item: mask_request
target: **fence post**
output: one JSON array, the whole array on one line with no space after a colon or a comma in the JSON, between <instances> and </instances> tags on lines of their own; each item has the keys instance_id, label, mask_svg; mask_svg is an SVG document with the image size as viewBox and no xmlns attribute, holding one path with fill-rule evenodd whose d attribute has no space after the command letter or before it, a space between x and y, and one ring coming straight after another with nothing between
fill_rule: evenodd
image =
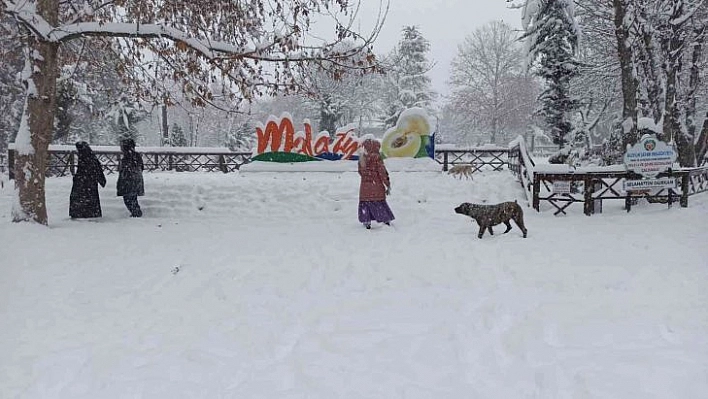
<instances>
[{"instance_id":1,"label":"fence post","mask_svg":"<svg viewBox=\"0 0 708 399\"><path fill-rule=\"evenodd\" d=\"M228 170L226 164L225 158L223 154L221 155L219 155L218 160L220 170L224 173L228 173Z\"/></svg>"},{"instance_id":2,"label":"fence post","mask_svg":"<svg viewBox=\"0 0 708 399\"><path fill-rule=\"evenodd\" d=\"M688 207L689 188L690 178L690 172L688 171L682 174L681 185L682 192L680 200L680 206L684 208Z\"/></svg>"},{"instance_id":3,"label":"fence post","mask_svg":"<svg viewBox=\"0 0 708 399\"><path fill-rule=\"evenodd\" d=\"M591 177L585 174L584 179L584 215L591 216L594 212L594 204L592 195L594 190Z\"/></svg>"},{"instance_id":4,"label":"fence post","mask_svg":"<svg viewBox=\"0 0 708 399\"><path fill-rule=\"evenodd\" d=\"M540 180L537 174L534 173L533 188L533 208L538 212L540 212L540 200L539 196L540 190Z\"/></svg>"},{"instance_id":5,"label":"fence post","mask_svg":"<svg viewBox=\"0 0 708 399\"><path fill-rule=\"evenodd\" d=\"M14 179L14 166L15 162L14 157L14 150L10 149L8 149L8 175L10 180Z\"/></svg>"},{"instance_id":6,"label":"fence post","mask_svg":"<svg viewBox=\"0 0 708 399\"><path fill-rule=\"evenodd\" d=\"M174 154L170 153L168 155L168 170L173 170L173 155Z\"/></svg>"},{"instance_id":7,"label":"fence post","mask_svg":"<svg viewBox=\"0 0 708 399\"><path fill-rule=\"evenodd\" d=\"M446 151L444 152L443 153L443 171L446 172L448 171L448 152Z\"/></svg>"},{"instance_id":8,"label":"fence post","mask_svg":"<svg viewBox=\"0 0 708 399\"><path fill-rule=\"evenodd\" d=\"M72 176L75 175L75 171L76 169L75 162L74 153L72 150L69 155L69 169L70 173Z\"/></svg>"}]
</instances>

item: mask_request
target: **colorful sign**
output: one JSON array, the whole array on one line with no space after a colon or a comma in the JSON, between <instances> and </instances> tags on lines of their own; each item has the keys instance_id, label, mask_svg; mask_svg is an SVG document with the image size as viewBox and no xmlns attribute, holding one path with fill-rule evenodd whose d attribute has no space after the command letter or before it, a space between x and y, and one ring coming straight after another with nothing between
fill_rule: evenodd
<instances>
[{"instance_id":1,"label":"colorful sign","mask_svg":"<svg viewBox=\"0 0 708 399\"><path fill-rule=\"evenodd\" d=\"M281 162L299 162L329 160L358 160L357 152L359 147L358 139L354 135L355 129L352 125L338 129L333 138L325 130L314 137L309 119L304 121L304 131L296 131L291 116L287 113L283 113L279 119L273 117L264 125L256 126L257 144L252 161Z\"/></svg>"},{"instance_id":2,"label":"colorful sign","mask_svg":"<svg viewBox=\"0 0 708 399\"><path fill-rule=\"evenodd\" d=\"M256 126L257 146L254 150L252 161L280 162L285 163L327 160L358 160L359 140L355 135L356 125L349 125L338 129L332 138L328 132L324 131L313 137L312 126L309 120L303 121L303 131L296 131L291 115L284 112L280 118L271 117L265 125L260 124ZM421 107L404 110L399 117L396 125L385 133L382 140L382 156L389 158L396 157L419 158L427 157L434 158L434 135L431 135L431 125L427 113Z\"/></svg>"},{"instance_id":3,"label":"colorful sign","mask_svg":"<svg viewBox=\"0 0 708 399\"><path fill-rule=\"evenodd\" d=\"M676 188L677 184L675 178L664 177L666 178L651 179L631 180L625 180L623 184L625 191L641 191L657 189L671 189Z\"/></svg>"},{"instance_id":4,"label":"colorful sign","mask_svg":"<svg viewBox=\"0 0 708 399\"><path fill-rule=\"evenodd\" d=\"M385 157L389 158L398 157L421 158L427 157L434 158L434 135L431 135L431 124L426 111L421 108L410 108L402 112L397 121L396 125L385 132L382 141L382 152Z\"/></svg>"},{"instance_id":5,"label":"colorful sign","mask_svg":"<svg viewBox=\"0 0 708 399\"><path fill-rule=\"evenodd\" d=\"M633 171L645 177L651 178L655 177L659 174L666 171L672 167L677 158L676 151L664 142L657 139L656 135L644 135L636 144L627 150L624 157L624 162L628 170Z\"/></svg>"}]
</instances>

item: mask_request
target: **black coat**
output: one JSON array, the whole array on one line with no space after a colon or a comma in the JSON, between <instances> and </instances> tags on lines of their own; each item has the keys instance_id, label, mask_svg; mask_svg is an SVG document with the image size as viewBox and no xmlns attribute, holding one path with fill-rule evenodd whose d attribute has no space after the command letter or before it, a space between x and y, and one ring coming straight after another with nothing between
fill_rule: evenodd
<instances>
[{"instance_id":1,"label":"black coat","mask_svg":"<svg viewBox=\"0 0 708 399\"><path fill-rule=\"evenodd\" d=\"M117 196L144 196L144 182L142 174L144 167L144 165L140 154L131 149L131 150L123 152L119 165L119 175L117 183Z\"/></svg>"},{"instance_id":2,"label":"black coat","mask_svg":"<svg viewBox=\"0 0 708 399\"><path fill-rule=\"evenodd\" d=\"M70 218L86 218L101 217L102 214L98 189L98 183L104 188L107 182L100 163L95 155L90 148L85 142L77 143L78 155L79 158L76 172L73 177L73 183L70 197L69 212Z\"/></svg>"}]
</instances>

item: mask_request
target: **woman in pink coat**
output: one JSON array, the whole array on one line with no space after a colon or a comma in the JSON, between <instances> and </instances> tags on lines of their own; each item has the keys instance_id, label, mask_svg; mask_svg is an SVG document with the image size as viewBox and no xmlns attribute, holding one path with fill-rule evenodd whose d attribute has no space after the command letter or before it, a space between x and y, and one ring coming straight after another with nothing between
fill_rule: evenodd
<instances>
[{"instance_id":1,"label":"woman in pink coat","mask_svg":"<svg viewBox=\"0 0 708 399\"><path fill-rule=\"evenodd\" d=\"M360 184L358 215L359 220L368 229L370 229L372 220L389 225L392 220L394 220L394 216L386 201L386 196L390 191L390 182L388 174L380 154L380 143L374 139L367 139L362 143L363 150L360 156L358 166L358 171L361 177Z\"/></svg>"}]
</instances>

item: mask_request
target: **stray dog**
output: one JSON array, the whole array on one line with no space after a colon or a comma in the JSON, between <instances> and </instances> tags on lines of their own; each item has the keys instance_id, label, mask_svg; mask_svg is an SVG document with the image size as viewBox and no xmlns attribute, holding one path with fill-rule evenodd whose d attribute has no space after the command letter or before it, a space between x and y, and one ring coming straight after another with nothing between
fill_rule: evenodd
<instances>
[{"instance_id":1,"label":"stray dog","mask_svg":"<svg viewBox=\"0 0 708 399\"><path fill-rule=\"evenodd\" d=\"M469 179L473 179L472 175L475 169L474 164L462 164L458 165L454 165L449 169L448 174L452 175L461 179L464 178Z\"/></svg>"},{"instance_id":2,"label":"stray dog","mask_svg":"<svg viewBox=\"0 0 708 399\"><path fill-rule=\"evenodd\" d=\"M499 224L504 223L507 227L504 233L509 232L512 227L509 219L513 219L517 226L522 230L524 239L527 237L527 230L525 227L523 219L523 211L520 205L515 201L513 202L505 202L493 205L483 205L467 203L463 203L454 209L456 213L466 215L474 219L479 226L478 238L482 238L485 230L488 230L491 235L494 235L492 227Z\"/></svg>"}]
</instances>

